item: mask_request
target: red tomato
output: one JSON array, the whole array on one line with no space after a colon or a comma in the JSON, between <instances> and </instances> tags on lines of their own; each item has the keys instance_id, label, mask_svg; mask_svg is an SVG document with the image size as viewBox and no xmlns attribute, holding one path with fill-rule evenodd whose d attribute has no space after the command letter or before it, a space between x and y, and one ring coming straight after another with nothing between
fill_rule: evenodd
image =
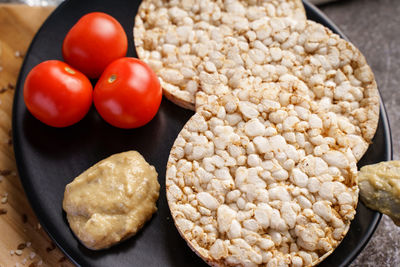
<instances>
[{"instance_id":1,"label":"red tomato","mask_svg":"<svg viewBox=\"0 0 400 267\"><path fill-rule=\"evenodd\" d=\"M160 105L162 97L162 90L158 79L156 75L147 64L135 58L126 57L116 60L107 67L98 81L94 90L94 103L97 110L103 119L112 125L121 128L136 128L144 125L150 121L156 114Z\"/></svg>"},{"instance_id":2,"label":"red tomato","mask_svg":"<svg viewBox=\"0 0 400 267\"><path fill-rule=\"evenodd\" d=\"M55 127L64 127L69 126L77 122L83 118L91 107L93 87L87 77L78 71L74 69L65 63L57 60L50 60L41 63L33 68L28 75L25 81L24 88L24 101L29 111L39 120L48 125Z\"/></svg>"},{"instance_id":3,"label":"red tomato","mask_svg":"<svg viewBox=\"0 0 400 267\"><path fill-rule=\"evenodd\" d=\"M82 72L90 78L98 78L102 73L109 63L117 59L125 56L127 52L127 38L124 30L118 21L109 15L99 12L94 12L85 15L72 27L66 36L63 43L62 49L64 60L69 64Z\"/></svg>"}]
</instances>

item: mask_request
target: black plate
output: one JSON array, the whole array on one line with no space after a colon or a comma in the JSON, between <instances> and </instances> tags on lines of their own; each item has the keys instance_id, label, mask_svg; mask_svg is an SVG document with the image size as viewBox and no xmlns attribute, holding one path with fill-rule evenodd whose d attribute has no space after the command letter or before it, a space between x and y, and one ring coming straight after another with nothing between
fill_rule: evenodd
<instances>
[{"instance_id":1,"label":"black plate","mask_svg":"<svg viewBox=\"0 0 400 267\"><path fill-rule=\"evenodd\" d=\"M27 74L36 64L49 59L62 59L61 50L62 41L70 27L84 14L93 11L103 11L117 18L124 28L129 38L128 56L135 56L132 34L134 18L140 1L124 0L103 0L91 1L69 0L60 5L45 22L35 37L26 56L20 73L15 96L13 112L13 133L15 153L19 172L25 191L32 206L43 227L54 241L72 261L81 266L206 266L206 264L190 250L175 228L167 204L165 192L165 168L171 146L180 130L193 113L178 107L164 98L158 114L147 126L133 130L123 130L112 127L101 120L93 108L83 120L74 126L62 129L51 128L41 123L31 116L24 104L22 92L23 84ZM128 150L137 150L158 170L161 190L158 206L159 210L136 236L116 246L104 251L91 251L82 246L74 236L69 227L62 209L62 202L65 185L83 171L100 160L112 154ZM344 266L351 262L367 243L379 222L381 215L368 209L361 202L357 209L357 214L346 237L334 253L323 262L320 266ZM392 148L389 124L382 104L378 130L373 143L359 165L392 159ZM339 32L336 26L331 22L318 10L309 4L305 3L308 17L329 27L334 31Z\"/></svg>"}]
</instances>

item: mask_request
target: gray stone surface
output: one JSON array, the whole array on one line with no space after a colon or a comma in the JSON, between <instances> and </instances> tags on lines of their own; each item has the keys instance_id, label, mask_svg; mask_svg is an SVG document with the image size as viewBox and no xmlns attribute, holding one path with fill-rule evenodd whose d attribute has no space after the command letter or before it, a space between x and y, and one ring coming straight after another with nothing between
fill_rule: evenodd
<instances>
[{"instance_id":1,"label":"gray stone surface","mask_svg":"<svg viewBox=\"0 0 400 267\"><path fill-rule=\"evenodd\" d=\"M390 122L393 140L393 145L394 159L400 159L400 152L399 148L400 142L400 66L400 0L342 0L319 6L319 7L348 37L353 43L357 47L362 51L373 70L378 84L379 89L386 107ZM356 259L351 266L387 266L400 267L400 227L396 227L392 221L384 215L377 230L366 247Z\"/></svg>"}]
</instances>

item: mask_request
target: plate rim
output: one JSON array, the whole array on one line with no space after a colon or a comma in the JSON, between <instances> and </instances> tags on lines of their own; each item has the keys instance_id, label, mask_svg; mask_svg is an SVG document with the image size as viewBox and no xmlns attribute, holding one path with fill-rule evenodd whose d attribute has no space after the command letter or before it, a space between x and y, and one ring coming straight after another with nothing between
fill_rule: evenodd
<instances>
[{"instance_id":1,"label":"plate rim","mask_svg":"<svg viewBox=\"0 0 400 267\"><path fill-rule=\"evenodd\" d=\"M24 98L17 95L23 87L23 78L21 74L27 63L26 58L24 58L18 77L14 94L12 113L12 131L13 145L16 164L17 169L24 192L27 197L28 201L38 220L45 232L64 254L77 266L81 266L63 247L56 239L52 233L48 229L42 217L36 215L42 213L39 211L40 207L35 204L35 197L32 191L28 189L28 180L22 177L27 176L27 171L21 162L23 161L22 156L19 152L21 151L21 145L18 141L18 137L17 116L16 116L18 104ZM382 217L382 213L375 212L373 220L369 226L367 231L364 235L361 240L351 252L346 256L347 260L344 261L341 266L346 266L353 262L354 260L367 245L372 237ZM380 115L382 116L383 132L385 139L387 143L385 148L388 153L385 160L388 161L393 159L393 146L392 137L388 115L379 89ZM346 40L349 41L347 37L334 22L317 7L306 0L302 0L303 2L305 11L313 13L320 18L323 24ZM39 35L43 30L45 26L51 18L61 12L64 7L74 0L65 0L59 5L53 11L46 19L35 34L26 53L27 55L31 53L32 47Z\"/></svg>"}]
</instances>

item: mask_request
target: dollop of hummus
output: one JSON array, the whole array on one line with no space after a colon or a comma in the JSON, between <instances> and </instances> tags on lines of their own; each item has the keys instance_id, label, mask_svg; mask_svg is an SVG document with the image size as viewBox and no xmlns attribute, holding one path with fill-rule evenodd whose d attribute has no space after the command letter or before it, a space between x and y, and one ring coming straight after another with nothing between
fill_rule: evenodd
<instances>
[{"instance_id":1,"label":"dollop of hummus","mask_svg":"<svg viewBox=\"0 0 400 267\"><path fill-rule=\"evenodd\" d=\"M69 224L74 233L87 248L95 250L107 248L134 235L150 218L157 209L156 202L159 196L159 190L160 186L157 179L157 173L154 167L147 163L140 153L133 151L129 151L113 155L99 162L82 173L66 186L63 203L63 208L66 213Z\"/></svg>"},{"instance_id":2,"label":"dollop of hummus","mask_svg":"<svg viewBox=\"0 0 400 267\"><path fill-rule=\"evenodd\" d=\"M389 161L387 162L381 162L377 164L369 165L362 167L359 172L358 177L361 199L365 205L372 209L373 209L390 216L395 223L400 227L400 161Z\"/></svg>"}]
</instances>

